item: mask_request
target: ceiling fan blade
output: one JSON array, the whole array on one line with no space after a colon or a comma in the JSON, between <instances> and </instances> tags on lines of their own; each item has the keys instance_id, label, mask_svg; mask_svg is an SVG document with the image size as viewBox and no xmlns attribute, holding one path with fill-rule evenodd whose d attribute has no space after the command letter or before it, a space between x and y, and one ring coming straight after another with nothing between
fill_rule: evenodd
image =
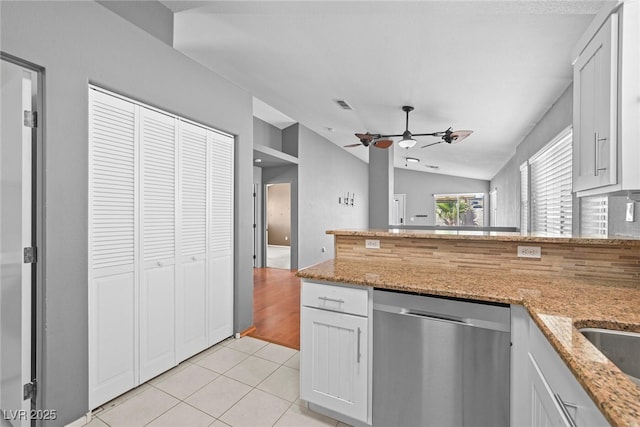
<instances>
[{"instance_id":1,"label":"ceiling fan blade","mask_svg":"<svg viewBox=\"0 0 640 427\"><path fill-rule=\"evenodd\" d=\"M393 140L388 139L385 139L381 140L377 140L373 142L373 144L376 148L385 149L389 147L393 144Z\"/></svg>"},{"instance_id":2,"label":"ceiling fan blade","mask_svg":"<svg viewBox=\"0 0 640 427\"><path fill-rule=\"evenodd\" d=\"M348 148L360 146L363 144L360 143L355 143L357 144L352 144L343 146L343 147Z\"/></svg>"},{"instance_id":3,"label":"ceiling fan blade","mask_svg":"<svg viewBox=\"0 0 640 427\"><path fill-rule=\"evenodd\" d=\"M374 139L374 135L373 135L369 133L355 133L355 136L362 142L366 142L364 141L370 142Z\"/></svg>"},{"instance_id":4,"label":"ceiling fan blade","mask_svg":"<svg viewBox=\"0 0 640 427\"><path fill-rule=\"evenodd\" d=\"M443 142L442 140L440 141L425 145L419 148L425 148L435 145L442 143Z\"/></svg>"},{"instance_id":5,"label":"ceiling fan blade","mask_svg":"<svg viewBox=\"0 0 640 427\"><path fill-rule=\"evenodd\" d=\"M469 130L458 130L451 133L451 143L458 143L465 139L473 133L473 131Z\"/></svg>"}]
</instances>

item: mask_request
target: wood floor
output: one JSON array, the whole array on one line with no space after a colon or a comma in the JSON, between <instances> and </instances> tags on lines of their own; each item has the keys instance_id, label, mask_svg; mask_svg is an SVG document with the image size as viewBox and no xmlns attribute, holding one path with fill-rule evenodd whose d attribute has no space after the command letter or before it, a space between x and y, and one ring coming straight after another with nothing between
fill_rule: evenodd
<instances>
[{"instance_id":1,"label":"wood floor","mask_svg":"<svg viewBox=\"0 0 640 427\"><path fill-rule=\"evenodd\" d=\"M296 277L294 272L288 270L268 268L254 268L254 325L256 329L250 336L299 350L300 344L300 280Z\"/></svg>"}]
</instances>

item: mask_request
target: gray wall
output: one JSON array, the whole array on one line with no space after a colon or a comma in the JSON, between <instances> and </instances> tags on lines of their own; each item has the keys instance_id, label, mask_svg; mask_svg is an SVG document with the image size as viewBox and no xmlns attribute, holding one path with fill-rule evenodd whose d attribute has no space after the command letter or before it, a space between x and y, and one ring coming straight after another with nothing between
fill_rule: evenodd
<instances>
[{"instance_id":1,"label":"gray wall","mask_svg":"<svg viewBox=\"0 0 640 427\"><path fill-rule=\"evenodd\" d=\"M613 196L608 198L608 236L612 238L617 237L640 237L640 202L634 201L634 222L626 222L626 204L634 200L628 200L626 196ZM637 200L638 198L637 192L634 198Z\"/></svg>"},{"instance_id":2,"label":"gray wall","mask_svg":"<svg viewBox=\"0 0 640 427\"><path fill-rule=\"evenodd\" d=\"M298 125L299 132L297 150L299 161L298 177L299 187L298 215L299 227L299 267L303 268L334 257L334 246L333 235L327 235L325 230L352 228L368 228L368 165L304 126ZM338 205L338 198L347 193L355 193L355 206ZM323 246L327 251L322 252Z\"/></svg>"},{"instance_id":3,"label":"gray wall","mask_svg":"<svg viewBox=\"0 0 640 427\"><path fill-rule=\"evenodd\" d=\"M252 147L253 127L251 95L184 56L157 39L94 2L3 2L1 6L1 38L3 51L45 68L44 160L45 164L44 217L45 237L42 260L45 279L43 286L45 305L41 320L46 326L40 345L43 349L41 382L42 407L59 410L55 425L63 425L82 417L88 410L88 295L87 225L88 185L88 83L93 83L236 135L236 202L235 266L236 302L235 330L240 331L252 325L253 292L251 267L252 223Z\"/></svg>"},{"instance_id":4,"label":"gray wall","mask_svg":"<svg viewBox=\"0 0 640 427\"><path fill-rule=\"evenodd\" d=\"M392 202L394 191L394 153L393 148L385 149L379 149L369 145L368 183L369 181L369 227L379 229L387 229L391 221Z\"/></svg>"},{"instance_id":5,"label":"gray wall","mask_svg":"<svg viewBox=\"0 0 640 427\"><path fill-rule=\"evenodd\" d=\"M95 0L100 4L167 44L173 47L173 12L158 1L148 1Z\"/></svg>"},{"instance_id":6,"label":"gray wall","mask_svg":"<svg viewBox=\"0 0 640 427\"><path fill-rule=\"evenodd\" d=\"M257 144L269 147L282 152L282 138L283 140L282 130L254 116L253 120L254 130L253 129L254 143Z\"/></svg>"},{"instance_id":7,"label":"gray wall","mask_svg":"<svg viewBox=\"0 0 640 427\"><path fill-rule=\"evenodd\" d=\"M407 226L435 225L435 208L433 194L449 193L453 194L462 193L485 193L484 225L488 225L489 213L488 198L489 200L489 181L411 170L399 168L395 168L394 172L395 180L395 186L394 193L399 194L406 194L405 218ZM428 218L419 218L415 215L427 214Z\"/></svg>"},{"instance_id":8,"label":"gray wall","mask_svg":"<svg viewBox=\"0 0 640 427\"><path fill-rule=\"evenodd\" d=\"M491 189L497 188L498 205L496 226L505 226L520 227L520 165L543 147L568 126L572 124L573 104L573 94L571 84L560 96L531 131L518 146L514 155L492 179L490 185ZM577 203L574 197L574 213L577 213ZM574 231L577 224L576 215L574 214Z\"/></svg>"}]
</instances>

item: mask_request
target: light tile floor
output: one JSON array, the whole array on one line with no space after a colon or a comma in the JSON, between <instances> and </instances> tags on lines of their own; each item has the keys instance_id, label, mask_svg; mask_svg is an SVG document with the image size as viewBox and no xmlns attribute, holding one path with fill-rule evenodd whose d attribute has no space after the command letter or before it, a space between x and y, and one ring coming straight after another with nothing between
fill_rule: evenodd
<instances>
[{"instance_id":1,"label":"light tile floor","mask_svg":"<svg viewBox=\"0 0 640 427\"><path fill-rule=\"evenodd\" d=\"M299 353L295 350L249 337L238 339L229 339L191 358L180 365L98 408L87 427L161 426L182 427L213 426L294 426L298 427L331 426L346 426L334 419L309 411L299 397Z\"/></svg>"}]
</instances>

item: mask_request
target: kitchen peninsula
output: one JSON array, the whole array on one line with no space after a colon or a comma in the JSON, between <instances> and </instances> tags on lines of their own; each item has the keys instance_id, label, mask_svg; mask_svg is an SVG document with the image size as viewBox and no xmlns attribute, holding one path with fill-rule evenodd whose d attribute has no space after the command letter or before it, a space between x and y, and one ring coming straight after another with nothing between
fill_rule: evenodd
<instances>
[{"instance_id":1,"label":"kitchen peninsula","mask_svg":"<svg viewBox=\"0 0 640 427\"><path fill-rule=\"evenodd\" d=\"M640 239L555 238L496 232L384 230L341 230L327 232L335 237L335 259L302 270L297 274L307 282L354 285L355 288L395 290L414 294L504 304L512 306L512 325L511 376L517 377L522 364L517 352L517 329L513 316L520 310L532 320L608 422L615 426L638 426L640 418L640 388L588 341L577 329L585 327L640 332ZM514 409L514 394L523 389L511 378L512 420Z\"/></svg>"}]
</instances>

